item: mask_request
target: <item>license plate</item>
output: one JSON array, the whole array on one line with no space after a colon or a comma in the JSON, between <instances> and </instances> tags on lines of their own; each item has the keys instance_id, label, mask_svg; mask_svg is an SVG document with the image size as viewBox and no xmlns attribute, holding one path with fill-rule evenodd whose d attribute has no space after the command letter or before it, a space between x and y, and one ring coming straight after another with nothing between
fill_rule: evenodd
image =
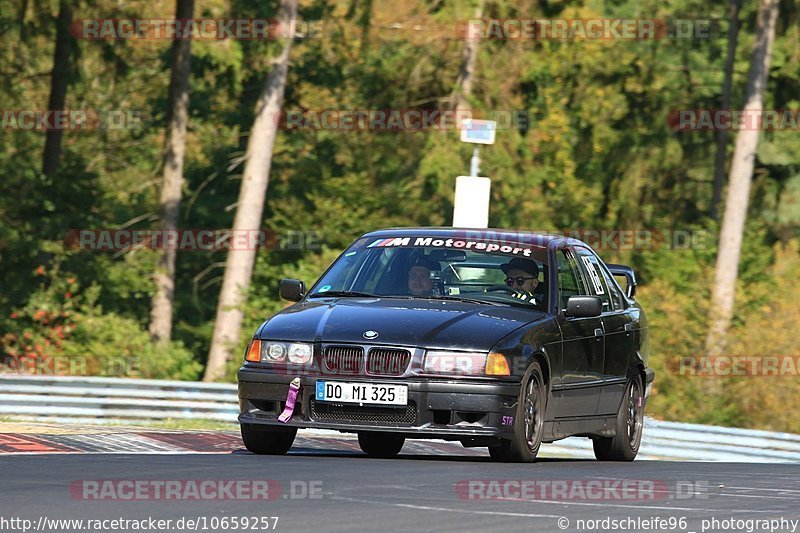
<instances>
[{"instance_id":1,"label":"license plate","mask_svg":"<svg viewBox=\"0 0 800 533\"><path fill-rule=\"evenodd\" d=\"M363 383L353 382L323 381L316 381L316 401L395 406L406 406L408 402L408 385Z\"/></svg>"}]
</instances>

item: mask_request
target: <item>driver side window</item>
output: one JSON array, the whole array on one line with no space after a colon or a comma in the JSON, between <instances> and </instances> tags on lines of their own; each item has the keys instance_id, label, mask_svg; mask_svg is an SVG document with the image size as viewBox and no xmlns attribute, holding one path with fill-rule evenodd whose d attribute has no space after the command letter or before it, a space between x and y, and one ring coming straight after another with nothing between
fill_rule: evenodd
<instances>
[{"instance_id":1,"label":"driver side window","mask_svg":"<svg viewBox=\"0 0 800 533\"><path fill-rule=\"evenodd\" d=\"M558 284L561 306L562 309L566 308L569 297L577 295L584 295L588 294L579 271L577 262L573 254L567 249L560 249L557 253Z\"/></svg>"}]
</instances>

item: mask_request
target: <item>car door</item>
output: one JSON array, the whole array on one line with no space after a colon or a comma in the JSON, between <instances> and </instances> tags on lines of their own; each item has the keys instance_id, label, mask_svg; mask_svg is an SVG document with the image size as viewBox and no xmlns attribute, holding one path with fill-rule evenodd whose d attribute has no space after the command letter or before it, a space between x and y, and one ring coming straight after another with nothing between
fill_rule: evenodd
<instances>
[{"instance_id":1,"label":"car door","mask_svg":"<svg viewBox=\"0 0 800 533\"><path fill-rule=\"evenodd\" d=\"M600 259L593 251L583 247L575 248L581 266L590 280L589 286L603 301L603 312L601 316L605 338L605 350L602 374L603 385L598 404L598 415L616 414L625 391L628 365L633 348L633 324L621 291Z\"/></svg>"},{"instance_id":2,"label":"car door","mask_svg":"<svg viewBox=\"0 0 800 533\"><path fill-rule=\"evenodd\" d=\"M569 247L563 247L556 250L556 263L558 282L557 318L562 334L562 365L561 380L557 387L554 382L553 393L558 400L557 417L562 418L595 415L603 383L603 370L605 343L602 321L602 317L567 317L564 312L568 298L574 295L593 295L581 270L575 252Z\"/></svg>"}]
</instances>

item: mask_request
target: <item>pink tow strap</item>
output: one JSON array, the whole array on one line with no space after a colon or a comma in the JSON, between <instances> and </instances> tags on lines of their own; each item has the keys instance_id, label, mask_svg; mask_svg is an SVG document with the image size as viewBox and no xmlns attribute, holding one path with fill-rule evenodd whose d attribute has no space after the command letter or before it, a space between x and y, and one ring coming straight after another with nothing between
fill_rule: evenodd
<instances>
[{"instance_id":1,"label":"pink tow strap","mask_svg":"<svg viewBox=\"0 0 800 533\"><path fill-rule=\"evenodd\" d=\"M279 415L278 420L283 423L288 422L292 417L295 406L297 396L300 389L300 377L295 377L290 384L284 411Z\"/></svg>"}]
</instances>

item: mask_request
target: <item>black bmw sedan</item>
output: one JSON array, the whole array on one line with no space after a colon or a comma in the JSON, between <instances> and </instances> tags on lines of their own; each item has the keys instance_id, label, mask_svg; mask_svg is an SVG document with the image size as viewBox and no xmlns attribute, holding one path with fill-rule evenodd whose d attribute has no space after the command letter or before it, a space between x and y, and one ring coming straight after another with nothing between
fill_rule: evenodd
<instances>
[{"instance_id":1,"label":"black bmw sedan","mask_svg":"<svg viewBox=\"0 0 800 533\"><path fill-rule=\"evenodd\" d=\"M248 345L243 365L238 372L241 432L245 446L254 453L281 454L289 450L300 427L356 432L363 452L376 457L391 457L400 452L406 438L431 438L460 441L465 447L487 446L493 460L532 463L542 444L575 435L591 438L597 459L630 461L637 455L643 432L643 412L655 374L649 367L646 314L635 300L636 282L633 270L623 265L606 265L588 245L573 238L513 231L446 228L399 228L371 232L354 241L308 291L301 280L281 279L280 297L296 303L263 322Z\"/></svg>"}]
</instances>

